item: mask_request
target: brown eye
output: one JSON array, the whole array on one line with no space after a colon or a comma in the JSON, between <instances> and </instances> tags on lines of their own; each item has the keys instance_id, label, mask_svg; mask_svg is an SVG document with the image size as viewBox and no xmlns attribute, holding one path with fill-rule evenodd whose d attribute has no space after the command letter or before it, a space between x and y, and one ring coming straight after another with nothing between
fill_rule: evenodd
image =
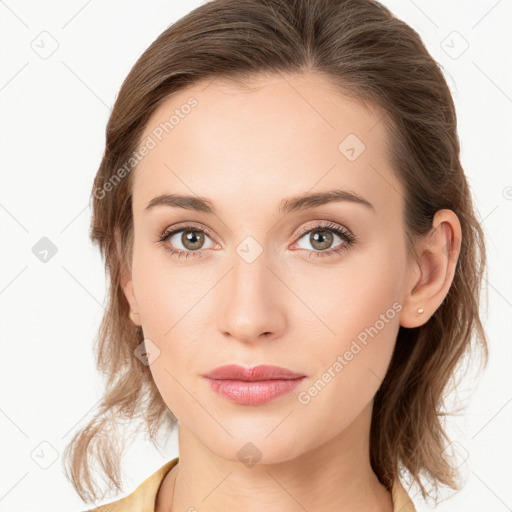
<instances>
[{"instance_id":1,"label":"brown eye","mask_svg":"<svg viewBox=\"0 0 512 512\"><path fill-rule=\"evenodd\" d=\"M356 237L344 228L328 221L327 223L314 226L310 229L301 232L301 236L295 244L299 249L307 251L310 257L317 257L332 256L345 250L354 245L356 241ZM305 247L301 246L301 239L306 239L310 247ZM341 242L336 245L333 245L337 238Z\"/></svg>"},{"instance_id":2,"label":"brown eye","mask_svg":"<svg viewBox=\"0 0 512 512\"><path fill-rule=\"evenodd\" d=\"M317 227L309 231L301 236L301 239L306 239L310 247L305 246L301 247L299 244L299 248L310 250L312 248L316 251L322 251L326 252L331 249L336 237L341 240L342 243L337 245L343 245L347 240L345 236L342 232L336 232L331 229L326 229L322 227Z\"/></svg>"},{"instance_id":3,"label":"brown eye","mask_svg":"<svg viewBox=\"0 0 512 512\"><path fill-rule=\"evenodd\" d=\"M197 231L184 230L181 236L181 242L186 249L192 250L196 250L200 249L204 242L205 237L203 232Z\"/></svg>"},{"instance_id":4,"label":"brown eye","mask_svg":"<svg viewBox=\"0 0 512 512\"><path fill-rule=\"evenodd\" d=\"M310 232L309 241L315 249L322 250L329 249L333 241L333 236L332 232L324 230L317 230Z\"/></svg>"},{"instance_id":5,"label":"brown eye","mask_svg":"<svg viewBox=\"0 0 512 512\"><path fill-rule=\"evenodd\" d=\"M168 230L161 235L158 242L163 245L165 249L169 251L173 254L183 255L184 257L191 256L197 256L201 255L201 250L210 248L214 246L214 244L207 233L203 230L194 226L186 226L172 230ZM211 246L205 246L206 238L210 239Z\"/></svg>"}]
</instances>

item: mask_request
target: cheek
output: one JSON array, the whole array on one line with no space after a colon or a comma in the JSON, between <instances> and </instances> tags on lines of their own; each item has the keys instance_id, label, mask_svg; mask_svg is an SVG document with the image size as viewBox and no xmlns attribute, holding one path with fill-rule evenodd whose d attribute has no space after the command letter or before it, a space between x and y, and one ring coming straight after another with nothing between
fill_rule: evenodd
<instances>
[{"instance_id":1,"label":"cheek","mask_svg":"<svg viewBox=\"0 0 512 512\"><path fill-rule=\"evenodd\" d=\"M398 301L404 266L401 255L389 247L380 250L376 247L351 257L339 265L320 267L307 262L297 264L282 273L297 297L284 295L278 299L291 332L282 334L301 341L304 360L311 371L308 385L303 387L297 395L297 409L305 414L303 430L318 428L318 417L329 419L323 427L334 434L348 425L372 399L384 378L393 350L399 326L398 314L401 307ZM208 408L210 394L202 389L199 374L211 365L205 333L215 333L218 295L207 292L217 280L208 265L196 265L194 270L172 262L162 249L134 255L134 277L145 337L153 340L160 350L160 356L149 367L164 401L177 417L184 419L204 412L199 403Z\"/></svg>"},{"instance_id":2,"label":"cheek","mask_svg":"<svg viewBox=\"0 0 512 512\"><path fill-rule=\"evenodd\" d=\"M199 379L198 375L206 369L197 364L205 344L204 331L205 306L209 303L208 290L211 285L212 277L201 271L193 271L182 265L174 263L162 248L134 251L133 268L133 277L138 307L143 323L144 338L149 340L156 345L158 355L149 366L155 383L165 403L177 417L183 417L192 408L197 407L197 402L194 398L196 391L195 387Z\"/></svg>"},{"instance_id":3,"label":"cheek","mask_svg":"<svg viewBox=\"0 0 512 512\"><path fill-rule=\"evenodd\" d=\"M371 260L364 258L353 258L353 264L342 266L327 276L324 287L317 287L314 295L309 298L315 306L315 312L321 320L310 337L317 339L311 361L316 360L317 381L312 389L303 396L304 403L311 401L324 408L335 402L352 417L371 400L381 384L392 356L399 328L399 316L402 306L399 300L404 266L400 255L392 251L373 251ZM304 282L303 276L299 279Z\"/></svg>"},{"instance_id":4,"label":"cheek","mask_svg":"<svg viewBox=\"0 0 512 512\"><path fill-rule=\"evenodd\" d=\"M133 267L133 278L137 301L144 326L144 336L157 338L163 340L175 337L174 331L190 323L190 314L194 315L194 310L207 293L211 276L206 275L197 265L193 271L181 262L177 262L161 247L143 247L134 252ZM191 339L185 336L185 340Z\"/></svg>"},{"instance_id":5,"label":"cheek","mask_svg":"<svg viewBox=\"0 0 512 512\"><path fill-rule=\"evenodd\" d=\"M150 339L157 347L158 356L150 363L150 370L154 381L165 403L175 416L181 419L202 413L197 406L204 401L199 398L198 392L201 379L200 375L205 369L200 363L204 340L201 334L203 327L195 321L194 310L187 314L191 308L185 305L177 306L174 301L170 301L170 306L161 305L148 313L147 317L144 321L144 337Z\"/></svg>"}]
</instances>

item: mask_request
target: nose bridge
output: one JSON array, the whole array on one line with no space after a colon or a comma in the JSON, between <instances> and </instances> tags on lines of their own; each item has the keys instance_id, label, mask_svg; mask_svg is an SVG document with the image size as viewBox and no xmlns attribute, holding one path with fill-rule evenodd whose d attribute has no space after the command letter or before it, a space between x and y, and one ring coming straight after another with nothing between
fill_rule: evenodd
<instances>
[{"instance_id":1,"label":"nose bridge","mask_svg":"<svg viewBox=\"0 0 512 512\"><path fill-rule=\"evenodd\" d=\"M245 240L239 246L233 256L232 270L228 275L219 299L222 305L219 320L219 329L224 333L245 342L256 341L263 333L272 334L277 333L283 325L284 320L278 297L279 292L276 286L278 280L269 269L270 263L268 255L262 248L258 248L253 240ZM258 255L255 251L259 251Z\"/></svg>"}]
</instances>

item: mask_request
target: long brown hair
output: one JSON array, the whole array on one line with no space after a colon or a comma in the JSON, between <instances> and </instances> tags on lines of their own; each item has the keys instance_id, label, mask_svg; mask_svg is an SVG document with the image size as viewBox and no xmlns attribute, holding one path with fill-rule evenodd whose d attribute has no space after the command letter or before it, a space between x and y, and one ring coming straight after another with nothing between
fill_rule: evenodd
<instances>
[{"instance_id":1,"label":"long brown hair","mask_svg":"<svg viewBox=\"0 0 512 512\"><path fill-rule=\"evenodd\" d=\"M163 426L174 429L178 421L163 401L148 368L133 353L143 340L142 329L134 326L129 317L129 306L120 284L122 268L130 268L133 239L131 187L141 136L151 113L171 94L201 80L208 81L218 77L241 84L258 75L311 72L323 76L345 94L381 109L390 140L389 154L394 170L405 187L405 227L409 253L414 254L414 242L431 229L433 216L439 209L452 209L461 221L462 239L454 279L445 300L424 325L411 329L400 327L392 360L374 401L370 443L371 464L378 478L389 489L405 470L420 487L424 499L428 492L419 477L426 477L436 489L441 484L458 490L457 473L443 453L449 441L443 425L445 392L463 361L479 347L483 366L487 365L488 347L479 312L483 273L487 270L483 231L476 217L469 186L461 165L455 106L440 67L429 54L417 33L375 0L213 0L198 7L165 30L139 58L122 85L107 125L105 151L91 191L92 211L91 240L98 245L105 263L108 279L108 301L95 346L98 369L106 378L104 395L92 420L74 436L66 448L65 459L73 486L84 501L94 501L101 496L92 477L93 462L98 463L108 482L122 491L119 475L123 434L119 426L124 419L130 424L142 423L154 443ZM115 232L119 232L123 250L116 251Z\"/></svg>"}]
</instances>

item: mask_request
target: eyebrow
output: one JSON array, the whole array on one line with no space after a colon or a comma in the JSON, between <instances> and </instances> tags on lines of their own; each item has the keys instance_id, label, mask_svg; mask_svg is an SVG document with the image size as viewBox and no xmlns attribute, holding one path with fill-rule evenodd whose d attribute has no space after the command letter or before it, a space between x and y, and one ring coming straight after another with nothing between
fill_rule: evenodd
<instances>
[{"instance_id":1,"label":"eyebrow","mask_svg":"<svg viewBox=\"0 0 512 512\"><path fill-rule=\"evenodd\" d=\"M334 202L350 202L362 205L376 212L374 206L368 201L356 193L337 189L327 191L307 194L284 199L280 205L279 212L283 214L310 209L326 204ZM174 194L163 194L152 199L145 208L145 212L159 206L166 206L198 211L210 214L217 214L214 203L210 200L204 197Z\"/></svg>"}]
</instances>

